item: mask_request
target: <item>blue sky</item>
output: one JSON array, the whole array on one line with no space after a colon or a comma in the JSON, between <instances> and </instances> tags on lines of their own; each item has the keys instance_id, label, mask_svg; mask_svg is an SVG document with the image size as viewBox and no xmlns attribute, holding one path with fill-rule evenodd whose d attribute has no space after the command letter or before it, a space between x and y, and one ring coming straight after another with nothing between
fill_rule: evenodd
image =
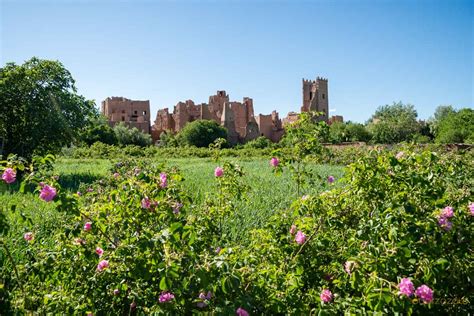
<instances>
[{"instance_id":1,"label":"blue sky","mask_svg":"<svg viewBox=\"0 0 474 316\"><path fill-rule=\"evenodd\" d=\"M153 118L159 108L172 107L180 100L193 99L196 103L207 102L209 96L219 90L226 90L233 100L240 101L245 95L254 98L255 113L269 113L275 108L283 118L290 111L299 111L301 104L301 79L321 76L329 78L329 104L332 114L343 115L346 120L365 122L378 106L398 101L414 104L421 119L429 118L439 104L451 104L455 107L473 107L474 94L473 81L473 21L474 1L296 1L108 1L104 0L12 1L0 0L1 22L1 64L10 61L21 63L33 56L60 61L73 73L80 94L98 103L109 96L123 96L134 99L147 99L151 101Z\"/></svg>"}]
</instances>

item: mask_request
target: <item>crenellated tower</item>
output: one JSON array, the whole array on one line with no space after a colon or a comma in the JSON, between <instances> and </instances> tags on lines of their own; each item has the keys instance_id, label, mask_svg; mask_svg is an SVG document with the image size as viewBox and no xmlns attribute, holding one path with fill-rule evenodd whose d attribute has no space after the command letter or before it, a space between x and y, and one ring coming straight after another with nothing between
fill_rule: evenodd
<instances>
[{"instance_id":1,"label":"crenellated tower","mask_svg":"<svg viewBox=\"0 0 474 316\"><path fill-rule=\"evenodd\" d=\"M328 81L326 78L318 77L317 76L316 80L308 80L304 79L302 80L303 88L302 95L303 93L303 103L301 109L302 112L315 111L324 113L323 118L326 122L328 119L329 108L328 103Z\"/></svg>"}]
</instances>

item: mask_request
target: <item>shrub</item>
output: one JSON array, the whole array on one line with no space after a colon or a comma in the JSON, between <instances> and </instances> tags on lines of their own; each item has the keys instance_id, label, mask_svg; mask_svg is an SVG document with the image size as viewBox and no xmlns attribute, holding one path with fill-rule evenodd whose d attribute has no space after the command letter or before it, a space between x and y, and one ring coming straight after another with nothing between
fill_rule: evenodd
<instances>
[{"instance_id":1,"label":"shrub","mask_svg":"<svg viewBox=\"0 0 474 316\"><path fill-rule=\"evenodd\" d=\"M127 127L123 122L121 122L114 126L113 130L115 134L117 141L119 145L135 145L143 147L151 145L152 141L151 136L140 131L135 127L131 128Z\"/></svg>"},{"instance_id":2,"label":"shrub","mask_svg":"<svg viewBox=\"0 0 474 316\"><path fill-rule=\"evenodd\" d=\"M200 147L207 147L217 139L222 138L227 139L227 131L224 127L220 126L217 122L208 120L199 120L186 124L184 127L179 133L177 137L179 142L184 145Z\"/></svg>"},{"instance_id":3,"label":"shrub","mask_svg":"<svg viewBox=\"0 0 474 316\"><path fill-rule=\"evenodd\" d=\"M261 136L259 137L246 143L243 147L244 148L249 148L262 149L267 148L272 146L272 142L267 138L263 136Z\"/></svg>"}]
</instances>

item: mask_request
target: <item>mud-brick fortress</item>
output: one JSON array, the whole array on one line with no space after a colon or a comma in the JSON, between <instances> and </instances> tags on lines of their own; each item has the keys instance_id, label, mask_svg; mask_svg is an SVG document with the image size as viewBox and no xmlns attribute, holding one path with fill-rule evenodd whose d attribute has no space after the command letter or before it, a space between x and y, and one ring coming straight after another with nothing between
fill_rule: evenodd
<instances>
[{"instance_id":1,"label":"mud-brick fortress","mask_svg":"<svg viewBox=\"0 0 474 316\"><path fill-rule=\"evenodd\" d=\"M151 134L153 141L157 141L162 133L179 132L187 123L198 120L213 120L225 127L228 131L228 140L231 144L247 142L263 135L274 142L279 141L284 133L284 126L296 120L299 115L295 112L289 112L286 118L280 119L278 112L274 111L269 115L254 114L253 99L244 96L242 102L232 101L226 91L221 90L209 97L208 103L195 104L192 100L177 103L171 113L168 108L158 110L154 124L150 126L150 102L132 100L121 97L110 97L102 102L102 113L107 117L111 126L123 121L128 127L135 127L144 132ZM342 117L328 119L329 108L328 95L328 79L318 77L316 80L303 80L301 112L311 111L324 112L322 119L328 122L342 120Z\"/></svg>"}]
</instances>

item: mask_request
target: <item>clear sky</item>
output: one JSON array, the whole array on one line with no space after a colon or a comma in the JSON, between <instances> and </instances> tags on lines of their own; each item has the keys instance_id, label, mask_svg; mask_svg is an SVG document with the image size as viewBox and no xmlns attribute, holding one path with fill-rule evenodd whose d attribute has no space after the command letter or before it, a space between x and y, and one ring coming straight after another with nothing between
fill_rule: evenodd
<instances>
[{"instance_id":1,"label":"clear sky","mask_svg":"<svg viewBox=\"0 0 474 316\"><path fill-rule=\"evenodd\" d=\"M302 78L313 79L320 75L329 79L329 103L331 114L343 115L346 120L365 122L378 106L398 101L414 104L422 120L430 117L438 105L450 104L457 108L473 106L474 95L473 80L473 21L474 1L374 1L296 1L144 1L68 0L46 1L0 0L1 22L1 64L10 61L21 63L33 56L61 61L75 78L79 93L99 103L108 96L122 96L133 99L147 99L151 101L153 120L159 108L172 107L179 101L191 99L197 103L208 102L208 96L219 90L226 90L232 100L241 101L244 96L253 97L255 113L268 114L275 108L283 118L290 111L300 111Z\"/></svg>"}]
</instances>

